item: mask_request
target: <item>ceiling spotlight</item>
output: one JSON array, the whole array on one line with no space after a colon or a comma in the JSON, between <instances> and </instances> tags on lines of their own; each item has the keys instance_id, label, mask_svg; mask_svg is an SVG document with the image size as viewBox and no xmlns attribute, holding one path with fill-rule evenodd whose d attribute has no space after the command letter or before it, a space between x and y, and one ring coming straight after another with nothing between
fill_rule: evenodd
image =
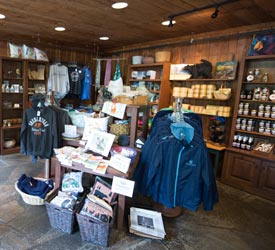
<instances>
[{"instance_id":1,"label":"ceiling spotlight","mask_svg":"<svg viewBox=\"0 0 275 250\"><path fill-rule=\"evenodd\" d=\"M173 22L173 18L170 18L169 22L168 27L173 27L174 23Z\"/></svg>"},{"instance_id":2,"label":"ceiling spotlight","mask_svg":"<svg viewBox=\"0 0 275 250\"><path fill-rule=\"evenodd\" d=\"M3 14L0 14L0 19L5 19L7 17Z\"/></svg>"},{"instance_id":3,"label":"ceiling spotlight","mask_svg":"<svg viewBox=\"0 0 275 250\"><path fill-rule=\"evenodd\" d=\"M63 27L59 26L61 27L57 27L53 28L57 31L61 31L59 32L64 31L66 30L65 27Z\"/></svg>"},{"instance_id":4,"label":"ceiling spotlight","mask_svg":"<svg viewBox=\"0 0 275 250\"><path fill-rule=\"evenodd\" d=\"M218 11L218 6L216 6L215 10L211 16L211 18L215 19L216 18L218 17L219 9Z\"/></svg>"},{"instance_id":5,"label":"ceiling spotlight","mask_svg":"<svg viewBox=\"0 0 275 250\"><path fill-rule=\"evenodd\" d=\"M161 24L165 26L169 26L170 22L170 20L166 20L168 21L163 21ZM175 24L177 22L174 20L172 20L172 24Z\"/></svg>"},{"instance_id":6,"label":"ceiling spotlight","mask_svg":"<svg viewBox=\"0 0 275 250\"><path fill-rule=\"evenodd\" d=\"M128 3L124 2L117 2L113 4L112 3L112 8L117 9L122 9L127 7L128 5Z\"/></svg>"},{"instance_id":7,"label":"ceiling spotlight","mask_svg":"<svg viewBox=\"0 0 275 250\"><path fill-rule=\"evenodd\" d=\"M109 37L104 36L106 37L99 37L100 40L106 40L104 41L109 40L109 38Z\"/></svg>"}]
</instances>

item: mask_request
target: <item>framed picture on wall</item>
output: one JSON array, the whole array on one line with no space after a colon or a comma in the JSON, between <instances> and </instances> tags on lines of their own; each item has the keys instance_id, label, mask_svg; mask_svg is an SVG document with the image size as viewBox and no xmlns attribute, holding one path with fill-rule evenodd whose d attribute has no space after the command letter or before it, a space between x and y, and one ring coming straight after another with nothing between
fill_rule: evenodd
<instances>
[{"instance_id":1,"label":"framed picture on wall","mask_svg":"<svg viewBox=\"0 0 275 250\"><path fill-rule=\"evenodd\" d=\"M234 80L236 77L237 68L238 62L236 61L226 61L222 62L217 62L216 64L215 73L215 77L216 79L227 80Z\"/></svg>"},{"instance_id":2,"label":"framed picture on wall","mask_svg":"<svg viewBox=\"0 0 275 250\"><path fill-rule=\"evenodd\" d=\"M269 34L271 35L254 35L251 45L248 52L248 56L264 55L275 54L275 35L273 34Z\"/></svg>"}]
</instances>

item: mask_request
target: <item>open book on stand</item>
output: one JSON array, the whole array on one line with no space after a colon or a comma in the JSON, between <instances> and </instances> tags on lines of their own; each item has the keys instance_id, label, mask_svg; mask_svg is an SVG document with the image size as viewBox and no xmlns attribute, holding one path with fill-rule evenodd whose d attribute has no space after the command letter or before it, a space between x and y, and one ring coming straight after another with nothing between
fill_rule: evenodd
<instances>
[{"instance_id":1,"label":"open book on stand","mask_svg":"<svg viewBox=\"0 0 275 250\"><path fill-rule=\"evenodd\" d=\"M153 238L158 239L164 239L164 238L166 234L164 228L162 217L161 213L154 211L143 209L132 207L130 208L129 229L130 233L132 233L145 237Z\"/></svg>"}]
</instances>

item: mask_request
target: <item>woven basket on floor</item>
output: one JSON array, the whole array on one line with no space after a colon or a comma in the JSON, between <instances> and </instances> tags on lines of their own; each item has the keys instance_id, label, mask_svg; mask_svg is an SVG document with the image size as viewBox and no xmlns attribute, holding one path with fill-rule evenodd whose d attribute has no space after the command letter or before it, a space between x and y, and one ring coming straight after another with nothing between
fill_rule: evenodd
<instances>
[{"instance_id":1,"label":"woven basket on floor","mask_svg":"<svg viewBox=\"0 0 275 250\"><path fill-rule=\"evenodd\" d=\"M80 204L76 205L74 210L72 211L69 210L55 205L50 203L53 198L57 195L58 191L59 190L55 190L55 191L45 202L49 219L51 226L56 229L60 230L66 233L71 234L77 231L78 230L78 226L76 218L76 211L78 207Z\"/></svg>"},{"instance_id":2,"label":"woven basket on floor","mask_svg":"<svg viewBox=\"0 0 275 250\"><path fill-rule=\"evenodd\" d=\"M91 242L95 244L101 245L107 247L109 244L109 237L111 229L113 225L116 212L116 206L114 206L113 210L114 218L112 218L110 223L107 223L101 222L85 215L80 214L80 210L76 213L78 225L79 225L79 229L82 240L85 241Z\"/></svg>"},{"instance_id":3,"label":"woven basket on floor","mask_svg":"<svg viewBox=\"0 0 275 250\"><path fill-rule=\"evenodd\" d=\"M25 193L18 188L18 181L16 181L15 186L16 191L20 194L24 202L30 205L44 205L47 198L49 196L54 192L54 188L47 194L45 199L43 199L38 196L28 195L30 194ZM33 178L39 180L45 181L48 179L40 178Z\"/></svg>"}]
</instances>

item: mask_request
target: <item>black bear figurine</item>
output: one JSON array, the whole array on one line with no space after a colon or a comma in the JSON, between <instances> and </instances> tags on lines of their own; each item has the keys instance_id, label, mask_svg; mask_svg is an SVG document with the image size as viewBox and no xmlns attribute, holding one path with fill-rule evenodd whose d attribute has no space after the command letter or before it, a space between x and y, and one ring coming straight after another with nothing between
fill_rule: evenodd
<instances>
[{"instance_id":1,"label":"black bear figurine","mask_svg":"<svg viewBox=\"0 0 275 250\"><path fill-rule=\"evenodd\" d=\"M212 65L209 61L202 59L201 60L202 63L191 65L189 65L185 66L183 70L185 70L189 72L190 75L191 73L191 79L211 79L212 77Z\"/></svg>"}]
</instances>

